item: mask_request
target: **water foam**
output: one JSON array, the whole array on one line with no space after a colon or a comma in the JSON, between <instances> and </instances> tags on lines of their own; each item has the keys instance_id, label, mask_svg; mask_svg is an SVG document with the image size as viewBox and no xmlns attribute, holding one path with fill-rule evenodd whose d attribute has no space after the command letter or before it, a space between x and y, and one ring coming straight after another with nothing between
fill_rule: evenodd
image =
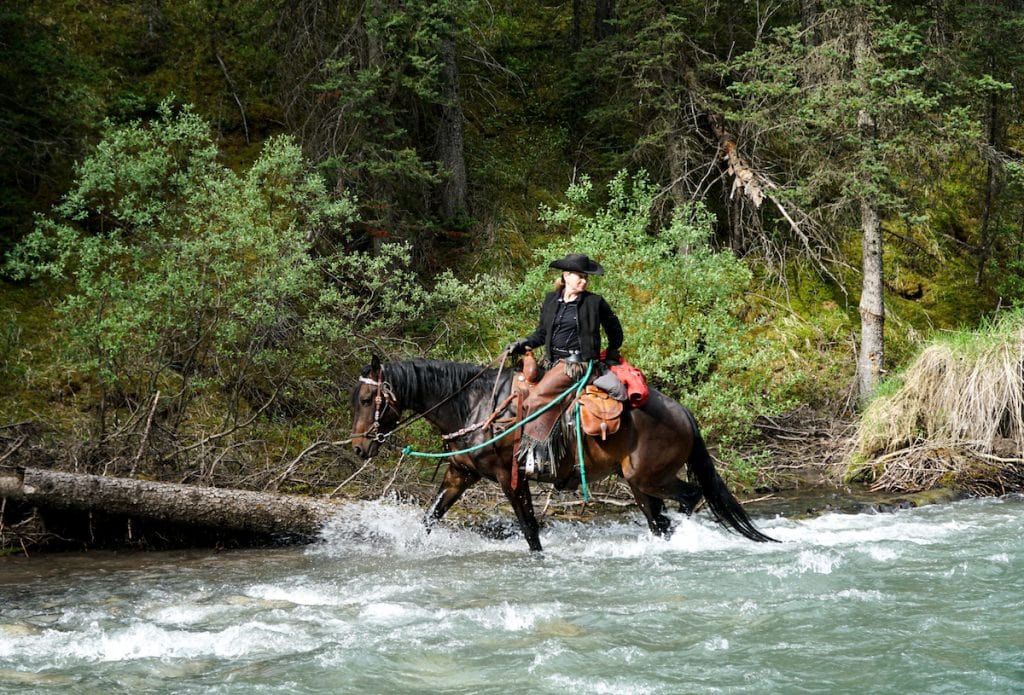
<instances>
[{"instance_id":1,"label":"water foam","mask_svg":"<svg viewBox=\"0 0 1024 695\"><path fill-rule=\"evenodd\" d=\"M662 688L654 688L648 684L637 684L624 678L613 679L588 676L576 677L565 675L553 675L545 679L555 686L557 692L586 692L601 695L648 695L661 692L679 692Z\"/></svg>"},{"instance_id":2,"label":"water foam","mask_svg":"<svg viewBox=\"0 0 1024 695\"><path fill-rule=\"evenodd\" d=\"M544 554L530 553L520 536L496 541L451 523L425 535L419 506L366 502L327 533L319 546L276 555L223 553L180 569L173 560L134 569L97 562L94 573L56 578L4 610L0 654L0 684L20 688L18 672L42 671L59 680L69 674L80 691L221 692L373 692L498 690L514 668L524 691L678 692L681 674L688 673L694 692L753 690L787 691L807 681L842 692L852 682L871 692L913 684L950 645L983 639L992 649L955 651L955 671L940 674L959 692L990 692L975 675L988 669L1003 674L1001 684L1019 685L1020 570L1024 506L998 504L901 512L884 516L831 514L808 520L760 519L757 526L785 543L755 544L720 527L708 515L672 516L677 531L669 541L651 537L639 512L586 523L549 521L543 529Z\"/></svg>"},{"instance_id":3,"label":"water foam","mask_svg":"<svg viewBox=\"0 0 1024 695\"><path fill-rule=\"evenodd\" d=\"M417 505L380 501L352 503L323 529L323 543L310 547L308 554L336 557L358 554L412 558L467 556L476 553L529 554L520 534L501 539L489 538L456 524L441 522L428 533L423 524L423 509ZM667 540L651 535L643 517L638 512L614 519L589 522L549 521L542 528L541 539L546 551L571 557L617 559L652 559L665 554L698 554L723 551L757 554L786 553L776 544L756 544L720 526L708 515L685 516L671 512L667 513L673 524L673 535ZM912 510L886 515L892 523L879 524L874 515L833 513L801 521L780 518L755 521L761 530L789 546L796 545L821 550L832 549L841 554L852 548L878 562L898 561L901 544L928 545L944 542L949 536L964 531L964 525L954 520L939 522L915 516ZM801 558L797 571L828 573L841 561L835 554Z\"/></svg>"},{"instance_id":4,"label":"water foam","mask_svg":"<svg viewBox=\"0 0 1024 695\"><path fill-rule=\"evenodd\" d=\"M423 523L424 511L420 506L380 500L349 503L321 532L322 543L312 546L307 552L313 555L339 557L355 553L418 557L464 556L475 553L512 552L522 555L530 553L518 529L508 538L491 538L453 523L440 522L428 532ZM748 546L750 541L723 528L706 516L687 517L677 513L666 513L673 523L673 534L669 540L654 537L641 514L636 512L614 520L602 520L584 523L549 519L542 526L540 538L545 550L579 557L637 558L667 553L697 553L713 550L722 550Z\"/></svg>"},{"instance_id":5,"label":"water foam","mask_svg":"<svg viewBox=\"0 0 1024 695\"><path fill-rule=\"evenodd\" d=\"M9 658L17 654L19 658L61 663L80 661L91 662L114 662L153 659L191 659L209 656L231 659L257 654L274 653L293 644L295 636L291 629L259 622L250 622L217 631L172 629L152 623L138 622L121 627L106 628L93 621L72 631L47 630L37 635L0 644L0 653Z\"/></svg>"},{"instance_id":6,"label":"water foam","mask_svg":"<svg viewBox=\"0 0 1024 695\"><path fill-rule=\"evenodd\" d=\"M315 584L307 584L305 578L297 577L287 585L261 583L246 588L246 596L263 602L263 606L272 606L282 608L293 606L339 606L351 602L338 595L332 588Z\"/></svg>"},{"instance_id":7,"label":"water foam","mask_svg":"<svg viewBox=\"0 0 1024 695\"><path fill-rule=\"evenodd\" d=\"M351 502L326 525L321 534L322 543L311 547L308 553L333 557L356 553L390 553L412 557L464 555L468 553L484 552L524 542L519 538L501 540L486 538L469 530L441 522L428 531L424 524L424 510L421 506L383 501Z\"/></svg>"}]
</instances>

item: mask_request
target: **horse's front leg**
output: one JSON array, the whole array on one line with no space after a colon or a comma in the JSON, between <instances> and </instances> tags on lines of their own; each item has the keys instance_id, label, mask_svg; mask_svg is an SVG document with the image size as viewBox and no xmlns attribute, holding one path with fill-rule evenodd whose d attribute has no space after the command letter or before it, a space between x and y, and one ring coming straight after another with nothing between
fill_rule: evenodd
<instances>
[{"instance_id":1,"label":"horse's front leg","mask_svg":"<svg viewBox=\"0 0 1024 695\"><path fill-rule=\"evenodd\" d=\"M453 462L448 467L435 497L427 511L424 520L428 533L462 495L465 491L480 479L480 475L475 470Z\"/></svg>"},{"instance_id":2,"label":"horse's front leg","mask_svg":"<svg viewBox=\"0 0 1024 695\"><path fill-rule=\"evenodd\" d=\"M531 551L541 551L542 547L539 538L539 526L535 514L528 482L524 479L520 479L516 488L512 489L510 479L500 479L499 481L516 514L519 524Z\"/></svg>"},{"instance_id":3,"label":"horse's front leg","mask_svg":"<svg viewBox=\"0 0 1024 695\"><path fill-rule=\"evenodd\" d=\"M539 538L539 526L535 514L528 482L524 477L519 477L516 487L512 487L511 466L496 464L490 469L508 499L516 515L518 522L531 551L541 551L542 547ZM504 452L505 455L499 455L496 460L501 461L511 460L511 452Z\"/></svg>"}]
</instances>

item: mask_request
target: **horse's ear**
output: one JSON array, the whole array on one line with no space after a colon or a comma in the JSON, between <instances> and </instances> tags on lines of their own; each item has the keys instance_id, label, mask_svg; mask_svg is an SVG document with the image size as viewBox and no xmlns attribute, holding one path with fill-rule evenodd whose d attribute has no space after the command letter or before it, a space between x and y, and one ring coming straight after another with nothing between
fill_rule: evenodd
<instances>
[{"instance_id":1,"label":"horse's ear","mask_svg":"<svg viewBox=\"0 0 1024 695\"><path fill-rule=\"evenodd\" d=\"M370 374L375 376L379 376L382 367L381 362L379 358L376 354L373 354L371 359L370 370Z\"/></svg>"}]
</instances>

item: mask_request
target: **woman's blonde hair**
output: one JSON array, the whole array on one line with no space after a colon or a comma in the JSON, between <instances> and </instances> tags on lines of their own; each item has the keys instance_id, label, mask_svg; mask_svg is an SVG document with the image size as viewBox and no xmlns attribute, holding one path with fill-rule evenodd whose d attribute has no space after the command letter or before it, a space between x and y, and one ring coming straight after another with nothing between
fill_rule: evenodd
<instances>
[{"instance_id":1,"label":"woman's blonde hair","mask_svg":"<svg viewBox=\"0 0 1024 695\"><path fill-rule=\"evenodd\" d=\"M554 286L554 292L560 292L565 286L564 276L564 272L559 274L559 275L555 281Z\"/></svg>"}]
</instances>

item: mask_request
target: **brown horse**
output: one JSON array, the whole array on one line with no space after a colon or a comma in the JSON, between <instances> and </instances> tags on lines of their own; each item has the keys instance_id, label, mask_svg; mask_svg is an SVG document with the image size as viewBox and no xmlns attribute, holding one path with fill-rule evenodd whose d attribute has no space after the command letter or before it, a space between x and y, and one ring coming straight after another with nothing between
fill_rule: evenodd
<instances>
[{"instance_id":1,"label":"brown horse","mask_svg":"<svg viewBox=\"0 0 1024 695\"><path fill-rule=\"evenodd\" d=\"M627 482L654 535L668 536L672 522L663 514L664 500L678 501L681 511L690 514L702 496L720 523L755 541L774 541L754 527L749 517L717 473L692 414L676 401L652 389L650 399L642 408L626 410L620 430L603 442L584 436L585 470L587 481L597 481L617 473ZM484 422L507 398L514 373L443 361L415 360L382 364L376 356L363 371L351 394L353 443L355 453L365 459L371 457L397 424L403 411L419 414L444 435L459 434L446 440L446 451L458 452L488 442L496 435L492 428L473 429L472 424ZM437 522L472 484L485 477L498 483L509 500L531 550L542 550L527 477L520 474L516 485L512 474L513 436L506 436L471 452L452 454L443 480L426 516L428 528ZM552 483L559 489L573 488L581 482L574 446L554 476L542 475L532 479ZM699 484L682 481L676 477L684 465Z\"/></svg>"}]
</instances>

